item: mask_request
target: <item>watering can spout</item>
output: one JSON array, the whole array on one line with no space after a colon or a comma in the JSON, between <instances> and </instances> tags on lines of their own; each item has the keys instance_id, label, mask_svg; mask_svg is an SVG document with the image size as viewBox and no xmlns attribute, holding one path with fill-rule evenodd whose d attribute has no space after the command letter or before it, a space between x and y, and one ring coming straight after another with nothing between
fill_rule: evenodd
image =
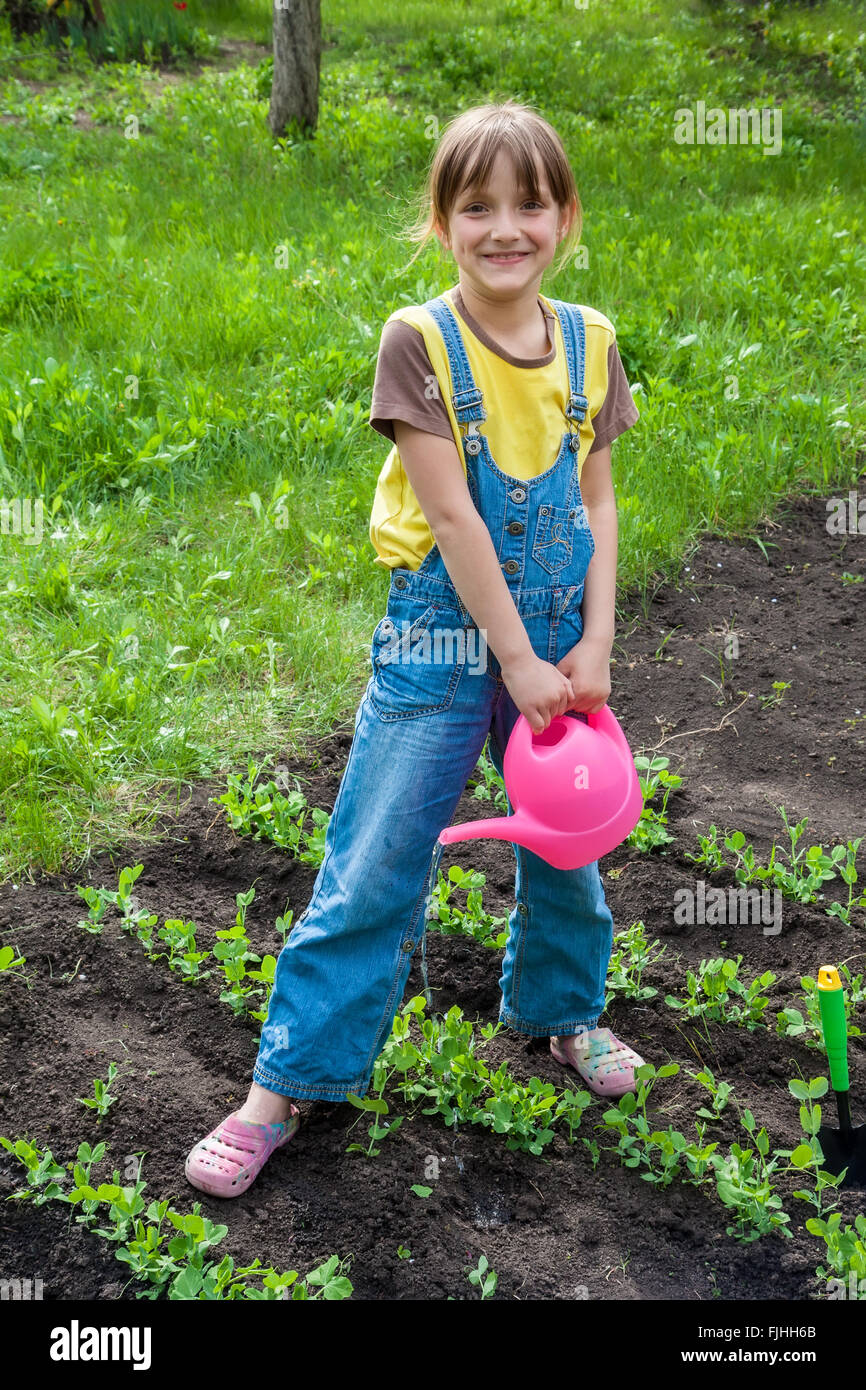
<instances>
[{"instance_id":1,"label":"watering can spout","mask_svg":"<svg viewBox=\"0 0 866 1390\"><path fill-rule=\"evenodd\" d=\"M531 833L531 826L524 824L524 819L518 812L513 815L504 816L470 822L448 827L442 830L438 838L442 845L479 838L491 838L524 844L523 833Z\"/></svg>"}]
</instances>

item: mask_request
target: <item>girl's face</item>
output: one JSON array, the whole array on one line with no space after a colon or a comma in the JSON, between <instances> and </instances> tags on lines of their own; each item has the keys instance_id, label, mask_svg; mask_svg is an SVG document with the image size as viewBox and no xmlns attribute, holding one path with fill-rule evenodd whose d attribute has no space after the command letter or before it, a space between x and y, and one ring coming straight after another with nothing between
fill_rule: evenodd
<instances>
[{"instance_id":1,"label":"girl's face","mask_svg":"<svg viewBox=\"0 0 866 1390\"><path fill-rule=\"evenodd\" d=\"M507 153L503 150L496 156L486 188L466 187L459 194L450 213L447 232L437 226L436 233L444 248L452 251L458 265L469 283L483 296L513 298L530 289L536 292L544 271L553 259L559 242L571 226L576 210L576 204L564 210L552 199L540 162L536 159L540 196L535 200L516 186L514 169Z\"/></svg>"}]
</instances>

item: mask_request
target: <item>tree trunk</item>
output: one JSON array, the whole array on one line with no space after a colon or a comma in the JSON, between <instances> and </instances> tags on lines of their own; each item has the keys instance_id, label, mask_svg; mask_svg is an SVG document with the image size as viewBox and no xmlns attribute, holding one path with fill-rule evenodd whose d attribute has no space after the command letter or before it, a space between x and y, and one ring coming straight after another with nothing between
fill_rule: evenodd
<instances>
[{"instance_id":1,"label":"tree trunk","mask_svg":"<svg viewBox=\"0 0 866 1390\"><path fill-rule=\"evenodd\" d=\"M275 0L273 16L273 35L274 55L273 78L268 120L271 133L278 138L284 136L290 126L295 125L302 134L311 135L315 132L318 116L318 96L321 41L320 0Z\"/></svg>"}]
</instances>

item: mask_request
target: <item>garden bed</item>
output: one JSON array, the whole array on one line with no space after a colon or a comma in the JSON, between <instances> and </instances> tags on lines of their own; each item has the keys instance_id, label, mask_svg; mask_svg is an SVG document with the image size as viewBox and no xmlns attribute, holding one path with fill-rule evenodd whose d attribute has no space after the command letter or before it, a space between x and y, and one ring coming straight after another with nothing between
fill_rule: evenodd
<instances>
[{"instance_id":1,"label":"garden bed","mask_svg":"<svg viewBox=\"0 0 866 1390\"><path fill-rule=\"evenodd\" d=\"M236 895L256 885L245 923L253 950L263 956L280 950L274 921L289 908L298 919L317 871L280 848L233 832L213 799L225 792L225 779L195 787L181 810L161 813L162 844L126 847L58 878L0 888L0 940L26 959L23 971L0 976L2 1135L27 1138L65 1165L83 1141L108 1144L103 1181L142 1151L146 1194L229 1226L217 1255L307 1273L333 1254L348 1260L355 1300L479 1298L466 1273L486 1255L501 1299L801 1300L827 1296L814 1270L827 1262L825 1244L804 1228L814 1209L793 1195L803 1178L778 1179L793 1238L770 1232L746 1243L725 1232L733 1217L710 1184L653 1184L620 1163L611 1132L593 1128L608 1106L600 1100L587 1111L573 1144L561 1129L540 1155L506 1148L505 1136L476 1125L450 1126L393 1095L390 1112L407 1117L374 1159L345 1152L349 1143L366 1138L367 1119L347 1104L303 1103L304 1124L288 1149L271 1160L249 1193L229 1204L201 1195L186 1183L182 1162L191 1145L246 1096L260 1025L225 1008L215 979L193 987L146 954L109 912L101 935L77 927L85 912L76 883L115 889L121 868L143 863L135 897L160 917L196 921L198 949L209 949L236 917ZM734 883L732 871L713 872L686 859L711 827L743 830L764 863L774 839L786 843L780 804L792 823L809 817L802 844L842 845L865 831L866 706L861 666L866 634L863 536L829 537L823 498L796 501L753 542L704 538L679 586L659 589L646 617L619 626L611 703L635 751L660 753L684 780L667 805L671 843L645 854L623 845L601 863L617 932L639 920L666 951L647 967L643 981L659 992L641 1001L616 995L603 1021L657 1067L678 1062L679 1073L658 1081L652 1098L657 1121L693 1137L694 1116L708 1093L688 1072L708 1069L767 1130L772 1148L794 1148L803 1138L789 1079L828 1074L824 1053L776 1030L776 1011L796 1005L801 977L843 961L854 976L866 966L862 910L847 925L824 911L830 899L844 897L839 879L827 884L825 903L784 902L781 934L765 936L760 925L676 924L676 888ZM20 1278L42 1278L45 1299L134 1299L139 1289L106 1241L72 1223L68 1206L0 1202L0 1270ZM773 971L765 1022L757 1028L687 1018L665 1001L706 958L739 956L744 980ZM473 1021L496 1022L500 953L463 937L428 932L428 974L437 1013L456 1005ZM484 908L505 917L513 904L514 856L509 844L478 840L448 848L441 862L484 872ZM286 760L311 805L331 811L351 739L351 721L302 760ZM546 1043L503 1030L484 1047L491 1068L505 1061L516 1080L579 1086L549 1055ZM852 1035L848 1049L855 1124L866 1113L866 1046ZM118 1102L100 1122L80 1103L114 1060ZM708 1133L721 1147L748 1139L731 1104ZM22 1189L26 1170L0 1151L0 1197ZM864 1210L863 1193L849 1188L836 1193L844 1225ZM488 815L466 790L455 820ZM739 635L739 655L719 663L728 627ZM419 951L405 999L422 994ZM776 681L791 683L764 709ZM581 1135L600 1145L597 1166Z\"/></svg>"}]
</instances>

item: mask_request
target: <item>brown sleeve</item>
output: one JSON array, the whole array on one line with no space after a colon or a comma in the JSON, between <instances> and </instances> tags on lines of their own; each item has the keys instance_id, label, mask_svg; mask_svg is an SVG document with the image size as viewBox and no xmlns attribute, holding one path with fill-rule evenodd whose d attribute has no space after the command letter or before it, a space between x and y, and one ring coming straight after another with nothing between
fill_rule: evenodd
<instances>
[{"instance_id":1,"label":"brown sleeve","mask_svg":"<svg viewBox=\"0 0 866 1390\"><path fill-rule=\"evenodd\" d=\"M595 434L595 438L589 452L594 452L608 445L626 430L634 425L640 417L631 394L615 340L610 346L608 353L608 386L604 402L592 421Z\"/></svg>"},{"instance_id":2,"label":"brown sleeve","mask_svg":"<svg viewBox=\"0 0 866 1390\"><path fill-rule=\"evenodd\" d=\"M397 419L434 434L453 439L451 424L440 390L439 383L429 358L422 334L409 324L399 320L391 320L382 329L370 410L370 425L389 440L396 443L392 422Z\"/></svg>"}]
</instances>

